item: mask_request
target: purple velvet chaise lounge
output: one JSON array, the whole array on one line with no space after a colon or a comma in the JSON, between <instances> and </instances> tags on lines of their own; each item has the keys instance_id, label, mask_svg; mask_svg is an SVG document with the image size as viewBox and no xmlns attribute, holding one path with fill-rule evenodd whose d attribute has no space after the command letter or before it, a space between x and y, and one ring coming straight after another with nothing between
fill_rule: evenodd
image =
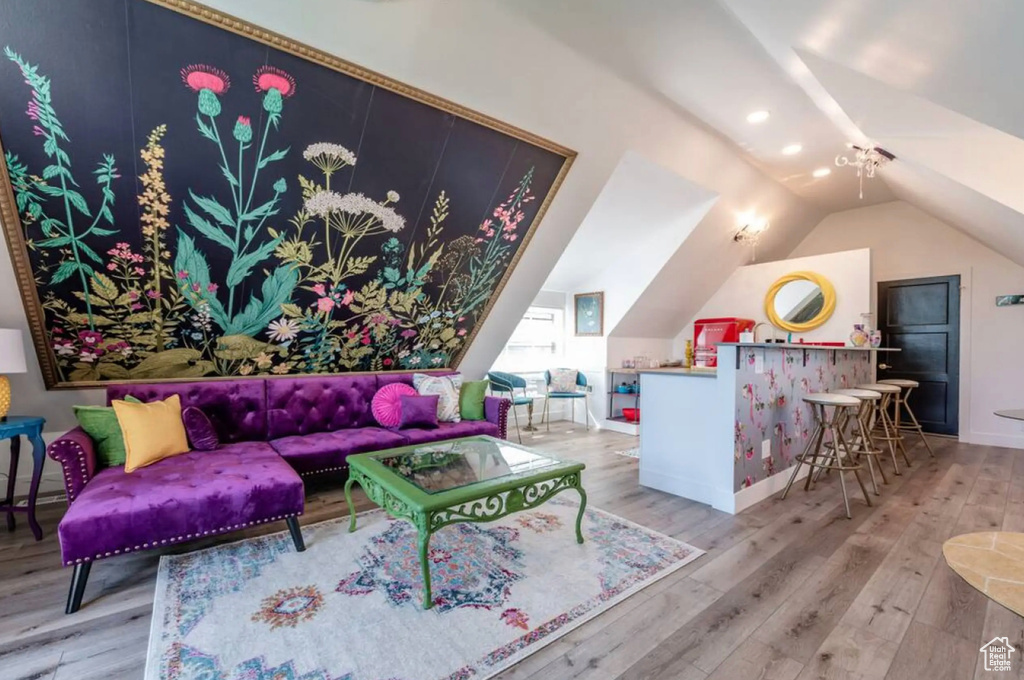
<instances>
[{"instance_id":1,"label":"purple velvet chaise lounge","mask_svg":"<svg viewBox=\"0 0 1024 680\"><path fill-rule=\"evenodd\" d=\"M370 410L371 399L381 385L398 381L411 384L412 374L378 374L374 375L229 380L201 382L115 385L107 388L107 402L130 394L148 403L178 393L183 406L195 405L206 413L220 437L221 447L212 451L195 451L157 462L128 474L122 467L98 468L93 442L80 427L67 433L49 445L48 454L62 465L69 507L58 528L63 565L74 567L66 611L71 614L79 609L92 562L106 557L165 546L285 519L297 550L305 550L297 519L304 511L304 486L300 477L347 470L346 457L352 454L483 434L506 438L509 400L487 397L485 403L486 420L443 423L436 429L389 430L378 426Z\"/></svg>"}]
</instances>

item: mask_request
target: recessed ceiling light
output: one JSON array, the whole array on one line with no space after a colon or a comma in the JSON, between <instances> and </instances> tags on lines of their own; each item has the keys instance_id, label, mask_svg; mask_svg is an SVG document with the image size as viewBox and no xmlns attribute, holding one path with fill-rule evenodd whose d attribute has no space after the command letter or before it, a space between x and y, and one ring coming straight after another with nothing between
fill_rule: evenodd
<instances>
[{"instance_id":1,"label":"recessed ceiling light","mask_svg":"<svg viewBox=\"0 0 1024 680\"><path fill-rule=\"evenodd\" d=\"M802 151L802 145L798 144L792 144L787 146L782 149L782 154L787 155L793 155L797 154Z\"/></svg>"},{"instance_id":2,"label":"recessed ceiling light","mask_svg":"<svg viewBox=\"0 0 1024 680\"><path fill-rule=\"evenodd\" d=\"M766 110L759 110L748 114L747 118L747 122L752 124L756 124L761 123L767 120L770 116L770 112Z\"/></svg>"},{"instance_id":3,"label":"recessed ceiling light","mask_svg":"<svg viewBox=\"0 0 1024 680\"><path fill-rule=\"evenodd\" d=\"M822 178L827 176L831 173L831 169L826 167L822 167L813 171L812 175L816 178Z\"/></svg>"}]
</instances>

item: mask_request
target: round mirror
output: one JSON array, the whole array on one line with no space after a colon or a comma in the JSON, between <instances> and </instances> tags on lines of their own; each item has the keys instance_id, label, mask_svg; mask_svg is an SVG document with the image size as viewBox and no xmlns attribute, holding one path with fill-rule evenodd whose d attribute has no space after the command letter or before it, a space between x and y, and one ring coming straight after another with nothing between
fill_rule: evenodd
<instances>
[{"instance_id":1,"label":"round mirror","mask_svg":"<svg viewBox=\"0 0 1024 680\"><path fill-rule=\"evenodd\" d=\"M766 313L772 324L781 329L789 331L805 331L814 329L824 324L834 311L835 303L834 289L828 280L821 276L812 272L795 272L781 278L773 284L766 297L765 304Z\"/></svg>"}]
</instances>

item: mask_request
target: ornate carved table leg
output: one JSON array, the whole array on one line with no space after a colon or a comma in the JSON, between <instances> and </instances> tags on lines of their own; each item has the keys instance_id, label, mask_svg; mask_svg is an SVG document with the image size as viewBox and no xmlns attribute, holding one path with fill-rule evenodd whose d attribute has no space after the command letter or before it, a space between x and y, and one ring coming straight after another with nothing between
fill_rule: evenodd
<instances>
[{"instance_id":1,"label":"ornate carved table leg","mask_svg":"<svg viewBox=\"0 0 1024 680\"><path fill-rule=\"evenodd\" d=\"M29 437L33 447L33 473L30 485L28 503L28 522L36 540L42 540L43 532L36 518L36 504L45 458L45 451L46 447L41 435L42 425L40 425L38 430Z\"/></svg>"},{"instance_id":2,"label":"ornate carved table leg","mask_svg":"<svg viewBox=\"0 0 1024 680\"><path fill-rule=\"evenodd\" d=\"M582 486L581 481L577 481L576 490L580 493L581 501L576 520L576 531L577 543L580 544L584 543L584 540L581 528L584 515L587 503L587 495Z\"/></svg>"},{"instance_id":3,"label":"ornate carved table leg","mask_svg":"<svg viewBox=\"0 0 1024 680\"><path fill-rule=\"evenodd\" d=\"M349 477L344 488L344 495L350 514L350 520L349 533L354 532L356 528L356 512L352 502L351 489L356 480L354 476L354 472L350 469Z\"/></svg>"},{"instance_id":4,"label":"ornate carved table leg","mask_svg":"<svg viewBox=\"0 0 1024 680\"><path fill-rule=\"evenodd\" d=\"M433 604L432 600L429 552L429 545L431 534L424 517L419 516L414 519L418 532L419 559L420 558L424 589L423 600L423 609L427 610L431 608Z\"/></svg>"},{"instance_id":5,"label":"ornate carved table leg","mask_svg":"<svg viewBox=\"0 0 1024 680\"><path fill-rule=\"evenodd\" d=\"M7 514L7 526L9 531L14 531L15 527L14 510L14 496L20 450L20 434L11 438L10 443L10 464L9 473L7 481L7 490L4 505L8 507Z\"/></svg>"}]
</instances>

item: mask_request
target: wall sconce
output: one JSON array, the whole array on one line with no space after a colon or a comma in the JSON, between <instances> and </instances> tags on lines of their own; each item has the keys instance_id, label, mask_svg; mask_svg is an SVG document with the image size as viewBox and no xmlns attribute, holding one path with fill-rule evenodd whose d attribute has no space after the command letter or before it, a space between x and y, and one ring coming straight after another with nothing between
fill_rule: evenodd
<instances>
[{"instance_id":1,"label":"wall sconce","mask_svg":"<svg viewBox=\"0 0 1024 680\"><path fill-rule=\"evenodd\" d=\"M753 250L753 259L756 259L756 248L761 237L770 227L770 223L764 218L758 217L752 213L745 213L740 216L740 224L742 225L738 232L734 235L733 240L738 243L749 244Z\"/></svg>"}]
</instances>

